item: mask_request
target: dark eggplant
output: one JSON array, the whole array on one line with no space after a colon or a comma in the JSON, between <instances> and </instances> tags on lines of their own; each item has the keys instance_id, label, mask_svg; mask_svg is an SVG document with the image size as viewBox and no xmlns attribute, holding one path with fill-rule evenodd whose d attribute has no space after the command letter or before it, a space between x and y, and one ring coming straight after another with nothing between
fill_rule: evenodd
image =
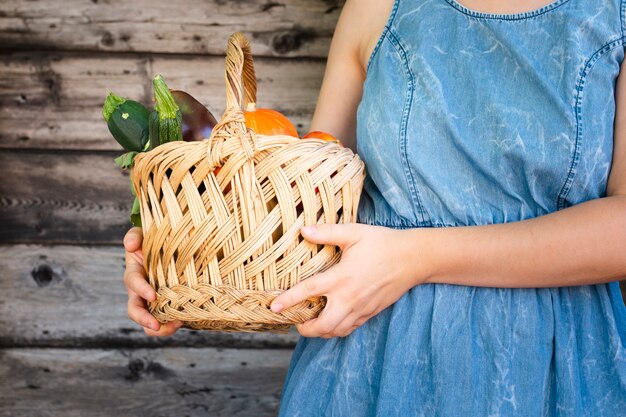
<instances>
[{"instance_id":1,"label":"dark eggplant","mask_svg":"<svg viewBox=\"0 0 626 417\"><path fill-rule=\"evenodd\" d=\"M217 123L216 119L209 110L192 96L184 91L178 90L170 90L174 98L182 113L182 118L183 122L182 131L184 141L200 141L209 138L214 127Z\"/></svg>"}]
</instances>

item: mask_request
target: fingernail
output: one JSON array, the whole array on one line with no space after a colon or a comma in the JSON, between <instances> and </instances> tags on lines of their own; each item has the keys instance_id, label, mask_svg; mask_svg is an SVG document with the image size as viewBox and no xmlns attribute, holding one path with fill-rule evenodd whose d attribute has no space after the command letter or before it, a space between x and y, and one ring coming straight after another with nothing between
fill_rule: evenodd
<instances>
[{"instance_id":1,"label":"fingernail","mask_svg":"<svg viewBox=\"0 0 626 417\"><path fill-rule=\"evenodd\" d=\"M127 246L135 243L137 241L133 238L127 238L126 240L125 238L124 245Z\"/></svg>"},{"instance_id":2,"label":"fingernail","mask_svg":"<svg viewBox=\"0 0 626 417\"><path fill-rule=\"evenodd\" d=\"M306 233L304 234L313 235L315 232L315 227L313 226L306 226L302 228L302 232Z\"/></svg>"},{"instance_id":3,"label":"fingernail","mask_svg":"<svg viewBox=\"0 0 626 417\"><path fill-rule=\"evenodd\" d=\"M271 310L276 313L278 313L282 311L283 307L283 305L281 304L272 304L271 306Z\"/></svg>"},{"instance_id":4,"label":"fingernail","mask_svg":"<svg viewBox=\"0 0 626 417\"><path fill-rule=\"evenodd\" d=\"M154 331L159 331L161 326L160 327L160 323L155 324L157 325L152 325L150 328Z\"/></svg>"}]
</instances>

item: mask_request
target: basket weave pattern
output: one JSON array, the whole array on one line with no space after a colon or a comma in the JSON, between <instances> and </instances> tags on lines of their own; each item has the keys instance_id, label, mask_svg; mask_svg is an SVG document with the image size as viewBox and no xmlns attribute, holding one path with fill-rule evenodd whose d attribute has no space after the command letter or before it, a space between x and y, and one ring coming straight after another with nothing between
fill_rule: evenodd
<instances>
[{"instance_id":1,"label":"basket weave pattern","mask_svg":"<svg viewBox=\"0 0 626 417\"><path fill-rule=\"evenodd\" d=\"M144 238L143 247L145 267L150 283L157 292L157 300L148 304L158 321L182 320L190 328L229 331L285 331L291 324L303 322L317 316L325 304L323 297L312 298L278 314L269 309L270 302L279 294L304 279L337 263L341 254L336 246L311 244L300 236L302 226L320 223L348 223L356 221L356 212L365 174L363 162L350 150L335 143L314 139L302 140L288 136L261 136L246 128L242 107L256 100L256 81L248 41L238 32L229 39L226 62L227 109L209 139L199 142L170 142L136 157L131 178L140 200Z\"/></svg>"}]
</instances>

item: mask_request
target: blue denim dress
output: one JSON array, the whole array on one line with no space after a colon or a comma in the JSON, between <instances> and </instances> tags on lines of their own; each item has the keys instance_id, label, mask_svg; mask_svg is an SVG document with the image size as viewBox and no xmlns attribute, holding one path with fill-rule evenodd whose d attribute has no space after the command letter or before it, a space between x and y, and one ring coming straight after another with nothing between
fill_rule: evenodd
<instances>
[{"instance_id":1,"label":"blue denim dress","mask_svg":"<svg viewBox=\"0 0 626 417\"><path fill-rule=\"evenodd\" d=\"M357 150L366 165L367 175L358 213L359 222L397 228L422 227L450 227L510 222L536 217L604 196L612 160L615 80L624 57L626 6L619 0L558 0L536 11L517 14L486 14L465 8L454 0L398 0L369 64L357 121ZM475 417L490 416L626 416L626 312L617 283L588 286L534 289L483 288L434 284L417 286L346 338L301 338L294 352L283 392L281 416L462 416Z\"/></svg>"}]
</instances>

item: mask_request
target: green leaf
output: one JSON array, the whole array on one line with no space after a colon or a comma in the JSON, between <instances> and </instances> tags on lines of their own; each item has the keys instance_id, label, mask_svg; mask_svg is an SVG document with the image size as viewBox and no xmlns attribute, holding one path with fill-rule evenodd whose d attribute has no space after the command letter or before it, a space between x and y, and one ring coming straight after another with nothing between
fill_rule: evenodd
<instances>
[{"instance_id":1,"label":"green leaf","mask_svg":"<svg viewBox=\"0 0 626 417\"><path fill-rule=\"evenodd\" d=\"M130 218L132 225L138 227L142 227L141 219L140 214L140 203L138 197L135 197L135 198L131 212Z\"/></svg>"},{"instance_id":2,"label":"green leaf","mask_svg":"<svg viewBox=\"0 0 626 417\"><path fill-rule=\"evenodd\" d=\"M132 167L134 162L134 158L139 153L135 151L131 151L122 155L115 159L115 162L117 166L123 169L128 169Z\"/></svg>"}]
</instances>

